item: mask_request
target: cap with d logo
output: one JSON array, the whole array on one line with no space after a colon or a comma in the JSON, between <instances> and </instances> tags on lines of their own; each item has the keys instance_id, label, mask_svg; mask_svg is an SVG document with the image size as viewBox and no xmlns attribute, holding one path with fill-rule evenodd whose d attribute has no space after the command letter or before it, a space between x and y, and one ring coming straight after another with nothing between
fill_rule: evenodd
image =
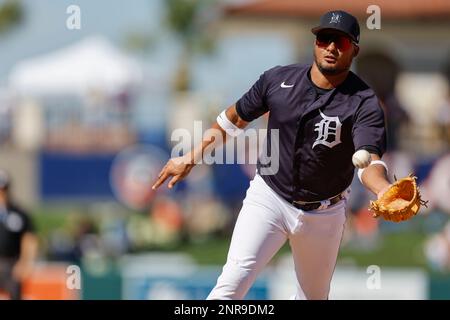
<instances>
[{"instance_id":1,"label":"cap with d logo","mask_svg":"<svg viewBox=\"0 0 450 320\"><path fill-rule=\"evenodd\" d=\"M346 33L354 42L359 43L360 33L360 29L358 21L354 16L344 11L338 10L330 11L323 15L320 19L320 25L316 27L311 30L313 34L317 34L319 32L326 29L332 29L340 31Z\"/></svg>"}]
</instances>

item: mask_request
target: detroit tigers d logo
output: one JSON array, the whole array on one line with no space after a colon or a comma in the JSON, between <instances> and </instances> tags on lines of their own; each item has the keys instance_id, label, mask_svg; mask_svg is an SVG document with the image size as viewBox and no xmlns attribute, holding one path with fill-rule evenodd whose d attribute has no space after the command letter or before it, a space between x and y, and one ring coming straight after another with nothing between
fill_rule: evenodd
<instances>
[{"instance_id":1,"label":"detroit tigers d logo","mask_svg":"<svg viewBox=\"0 0 450 320\"><path fill-rule=\"evenodd\" d=\"M340 21L340 17L342 16L338 13L334 13L333 11L332 16L330 21L330 25L332 23L339 23Z\"/></svg>"},{"instance_id":2,"label":"detroit tigers d logo","mask_svg":"<svg viewBox=\"0 0 450 320\"><path fill-rule=\"evenodd\" d=\"M319 112L322 119L319 123L315 124L315 129L313 130L318 132L318 136L313 145L312 148L319 144L322 144L330 148L331 148L342 142L340 141L341 129L342 124L337 116L331 117L327 116L320 111Z\"/></svg>"}]
</instances>

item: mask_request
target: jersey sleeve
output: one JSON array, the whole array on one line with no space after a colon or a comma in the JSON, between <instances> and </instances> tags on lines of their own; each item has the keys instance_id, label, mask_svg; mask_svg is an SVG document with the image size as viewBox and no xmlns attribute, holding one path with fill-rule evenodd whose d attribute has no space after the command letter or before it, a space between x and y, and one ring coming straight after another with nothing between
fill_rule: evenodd
<instances>
[{"instance_id":1,"label":"jersey sleeve","mask_svg":"<svg viewBox=\"0 0 450 320\"><path fill-rule=\"evenodd\" d=\"M356 112L352 133L355 150L363 149L376 150L380 157L386 152L386 138L385 117L384 112L378 101L377 97L375 95L366 99L360 106Z\"/></svg>"},{"instance_id":2,"label":"jersey sleeve","mask_svg":"<svg viewBox=\"0 0 450 320\"><path fill-rule=\"evenodd\" d=\"M236 103L236 110L239 117L245 121L250 122L256 119L268 111L268 107L266 103L266 91L267 71L260 76L260 77L253 85Z\"/></svg>"}]
</instances>

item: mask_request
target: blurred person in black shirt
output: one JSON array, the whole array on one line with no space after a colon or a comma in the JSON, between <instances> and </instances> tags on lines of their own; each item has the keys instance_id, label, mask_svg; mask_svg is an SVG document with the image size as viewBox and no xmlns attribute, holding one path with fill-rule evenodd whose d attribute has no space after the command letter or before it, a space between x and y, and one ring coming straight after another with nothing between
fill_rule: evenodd
<instances>
[{"instance_id":1,"label":"blurred person in black shirt","mask_svg":"<svg viewBox=\"0 0 450 320\"><path fill-rule=\"evenodd\" d=\"M450 60L449 58L443 70L444 75L447 81L447 94L442 104L438 110L436 121L439 129L440 138L444 144L444 151L448 150L448 147L450 147Z\"/></svg>"},{"instance_id":2,"label":"blurred person in black shirt","mask_svg":"<svg viewBox=\"0 0 450 320\"><path fill-rule=\"evenodd\" d=\"M392 92L385 97L381 99L381 104L385 112L386 118L386 123L388 135L387 136L387 151L396 151L402 146L400 146L402 135L402 127L407 126L411 123L411 119L408 113L405 108L400 102L394 92Z\"/></svg>"},{"instance_id":3,"label":"blurred person in black shirt","mask_svg":"<svg viewBox=\"0 0 450 320\"><path fill-rule=\"evenodd\" d=\"M11 299L18 300L22 298L22 284L31 274L37 254L38 242L31 219L27 213L13 204L10 198L10 179L8 173L0 169L0 290L6 292Z\"/></svg>"}]
</instances>

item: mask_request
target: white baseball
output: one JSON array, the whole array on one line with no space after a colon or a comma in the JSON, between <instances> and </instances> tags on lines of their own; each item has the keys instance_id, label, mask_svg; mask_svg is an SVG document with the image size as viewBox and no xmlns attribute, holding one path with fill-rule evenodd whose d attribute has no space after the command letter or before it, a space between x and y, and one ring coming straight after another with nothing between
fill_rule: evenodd
<instances>
[{"instance_id":1,"label":"white baseball","mask_svg":"<svg viewBox=\"0 0 450 320\"><path fill-rule=\"evenodd\" d=\"M355 152L352 158L352 161L355 167L361 169L366 167L370 164L371 160L371 156L369 152L365 150L359 150Z\"/></svg>"}]
</instances>

